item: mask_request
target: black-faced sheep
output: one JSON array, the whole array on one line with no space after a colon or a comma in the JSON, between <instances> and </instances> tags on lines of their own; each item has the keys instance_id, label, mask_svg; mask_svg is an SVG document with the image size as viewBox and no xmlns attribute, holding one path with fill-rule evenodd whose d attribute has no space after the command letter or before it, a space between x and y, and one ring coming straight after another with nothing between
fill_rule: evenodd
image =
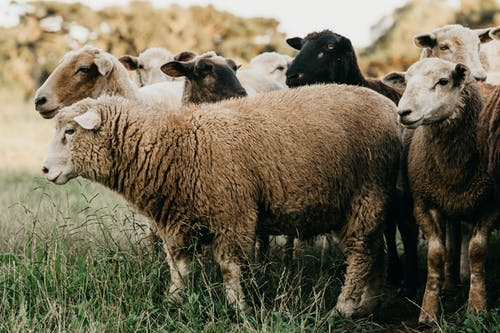
<instances>
[{"instance_id":1,"label":"black-faced sheep","mask_svg":"<svg viewBox=\"0 0 500 333\"><path fill-rule=\"evenodd\" d=\"M486 293L484 275L484 262L487 249L487 241L491 229L497 221L499 216L498 207L495 203L492 178L486 173L486 165L477 142L476 128L483 103L479 90L468 68L462 64L456 64L436 58L428 58L413 64L406 73L392 73L385 77L385 81L406 89L398 105L399 120L405 127L415 129L408 152L408 176L414 202L414 214L428 241L427 280L419 321L425 323L429 323L437 319L439 304L439 295L442 287L446 248L444 238L462 222L470 226L473 230L467 253L470 260L470 286L468 304L469 311L476 312L486 308Z\"/></svg>"},{"instance_id":2,"label":"black-faced sheep","mask_svg":"<svg viewBox=\"0 0 500 333\"><path fill-rule=\"evenodd\" d=\"M113 55L94 47L86 46L78 50L68 52L36 93L35 98L35 108L43 118L49 119L55 116L60 108L67 106L87 97L96 98L102 95L114 95L123 96L130 99L139 99L150 104L161 103L167 108L178 108L181 104L184 82L163 82L139 88L129 79L128 73L124 66Z\"/></svg>"},{"instance_id":3,"label":"black-faced sheep","mask_svg":"<svg viewBox=\"0 0 500 333\"><path fill-rule=\"evenodd\" d=\"M246 91L242 86L236 76L237 66L233 60L218 56L213 51L200 55L189 61L171 61L166 63L161 66L161 71L172 77L185 77L185 81L183 96L183 103L193 103L197 104L204 103L211 103L235 97L241 97L247 95Z\"/></svg>"},{"instance_id":4,"label":"black-faced sheep","mask_svg":"<svg viewBox=\"0 0 500 333\"><path fill-rule=\"evenodd\" d=\"M304 38L298 37L287 39L288 44L299 51L286 72L288 86L292 87L320 83L335 83L362 86L369 88L387 97L397 104L401 95L400 92L386 85L379 80L367 79L362 74L357 62L355 51L349 39L343 36L328 30L310 33ZM408 193L405 189L401 189L398 198L393 206L394 210L387 221L387 228L385 233L389 256L389 281L394 284L398 283L401 278L401 267L396 245L396 224L398 225L403 241L406 260L406 265L404 269L404 279L408 294L412 297L416 291L417 279L417 238L418 232L411 212L404 209L411 206ZM401 180L401 184L407 183Z\"/></svg>"},{"instance_id":5,"label":"black-faced sheep","mask_svg":"<svg viewBox=\"0 0 500 333\"><path fill-rule=\"evenodd\" d=\"M341 246L346 255L347 270L344 284L336 306L337 311L347 316L368 313L375 308L384 280L383 224L389 199L392 195L399 166L400 136L393 103L368 89L350 86L326 85L273 92L249 98L234 99L212 104L191 105L173 113L118 97L102 97L97 100L87 99L62 110L57 119L57 129L49 148L43 170L47 179L60 185L79 175L101 183L120 193L144 214L154 220L158 233L163 240L171 272L170 292L174 295L183 288L183 278L187 273L195 243L210 240L215 257L221 268L228 301L241 309L245 306L240 280L241 265L252 252L256 233L295 235L297 230L307 236L334 231L339 237Z\"/></svg>"}]
</instances>

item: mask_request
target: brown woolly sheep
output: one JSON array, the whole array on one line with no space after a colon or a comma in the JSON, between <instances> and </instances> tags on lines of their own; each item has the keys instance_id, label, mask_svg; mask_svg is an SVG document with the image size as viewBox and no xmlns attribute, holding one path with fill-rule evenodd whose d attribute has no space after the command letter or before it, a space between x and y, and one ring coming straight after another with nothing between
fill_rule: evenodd
<instances>
[{"instance_id":1,"label":"brown woolly sheep","mask_svg":"<svg viewBox=\"0 0 500 333\"><path fill-rule=\"evenodd\" d=\"M346 37L328 30L317 32L312 32L304 38L296 37L287 39L288 44L299 51L286 72L286 82L289 87L293 87L321 83L333 83L355 85L369 88L387 97L397 104L401 95L399 91L385 84L379 80L365 78L359 68L355 51L350 40ZM401 279L401 265L396 244L396 223L399 229L404 246L405 259L404 280L407 294L412 297L415 293L417 284L417 241L418 231L411 210L405 210L412 206L406 189L402 185L393 205L394 209L387 221L385 234L389 257L389 282L396 285ZM400 183L404 185L407 181L400 179Z\"/></svg>"},{"instance_id":2,"label":"brown woolly sheep","mask_svg":"<svg viewBox=\"0 0 500 333\"><path fill-rule=\"evenodd\" d=\"M295 235L297 231L306 236L335 231L346 256L347 270L341 293L337 300L336 311L347 316L370 313L376 305L384 282L384 256L382 230L389 199L392 195L399 166L400 140L394 105L390 100L365 88L341 85L323 85L271 92L250 98L234 99L211 104L188 105L176 113L166 113L159 107L155 109L140 102L125 100L119 97L102 97L97 100L87 99L64 109L57 118L57 126L44 163L43 171L48 181L62 185L73 177L80 176L99 182L121 194L143 213L154 221L159 235L163 239L171 274L170 295L178 298L196 242L211 242L215 258L221 267L228 302L241 309L246 308L240 283L241 265L250 257L256 233Z\"/></svg>"},{"instance_id":3,"label":"brown woolly sheep","mask_svg":"<svg viewBox=\"0 0 500 333\"><path fill-rule=\"evenodd\" d=\"M471 29L458 24L442 26L431 32L420 34L414 37L414 44L423 49L419 58L438 58L457 63L461 63L467 66L471 71L473 77L481 82L487 79L487 74L480 60L482 53L480 50L485 46L492 43L491 40L496 38L495 32L496 28ZM466 282L470 276L468 254L468 248L472 231L464 224L461 231L459 226L446 235L447 246L447 250L445 262L445 279L444 286L447 288L453 288L459 281ZM488 100L495 86L490 84L479 82L481 94L485 100Z\"/></svg>"},{"instance_id":4,"label":"brown woolly sheep","mask_svg":"<svg viewBox=\"0 0 500 333\"><path fill-rule=\"evenodd\" d=\"M482 147L483 152L488 163L488 171L491 177L494 179L497 191L500 191L500 86L494 86L494 91L493 89L484 109L479 116L478 127L478 140Z\"/></svg>"},{"instance_id":5,"label":"brown woolly sheep","mask_svg":"<svg viewBox=\"0 0 500 333\"><path fill-rule=\"evenodd\" d=\"M486 293L484 275L484 262L487 249L487 240L491 229L498 219L499 212L494 200L493 183L486 171L486 164L481 155L476 136L476 128L483 103L479 90L468 68L462 64L456 64L437 58L426 58L412 65L406 73L392 73L386 76L385 81L406 89L398 105L399 120L405 127L415 129L409 148L408 157L408 176L414 201L414 214L428 241L427 274L427 282L419 318L420 322L429 323L437 319L440 292L443 280L443 269L447 249L444 239L459 226L461 221L473 230L468 250L471 271L468 310L474 312L484 310L486 305Z\"/></svg>"},{"instance_id":6,"label":"brown woolly sheep","mask_svg":"<svg viewBox=\"0 0 500 333\"><path fill-rule=\"evenodd\" d=\"M37 91L35 97L35 108L43 118L49 119L54 117L60 108L67 106L87 97L96 98L102 95L116 95L125 97L129 99L138 99L151 104L162 103L166 109L174 109L180 107L183 90L183 82L161 82L139 88L130 80L127 70L114 56L100 49L90 46L86 46L80 49L68 52L43 84Z\"/></svg>"}]
</instances>

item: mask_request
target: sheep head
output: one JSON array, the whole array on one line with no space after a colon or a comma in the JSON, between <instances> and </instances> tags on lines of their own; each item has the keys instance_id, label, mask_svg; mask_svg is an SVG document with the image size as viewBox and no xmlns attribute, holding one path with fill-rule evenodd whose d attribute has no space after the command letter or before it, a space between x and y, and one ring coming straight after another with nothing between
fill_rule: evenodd
<instances>
[{"instance_id":1,"label":"sheep head","mask_svg":"<svg viewBox=\"0 0 500 333\"><path fill-rule=\"evenodd\" d=\"M419 34L414 37L414 41L415 45L423 49L420 58L426 58L435 57L457 63L462 63L469 67L475 79L483 82L486 78L486 73L480 61L480 44L490 41L492 38L489 34L493 28L477 29L473 30L456 24L445 26L428 33Z\"/></svg>"},{"instance_id":2,"label":"sheep head","mask_svg":"<svg viewBox=\"0 0 500 333\"><path fill-rule=\"evenodd\" d=\"M35 97L35 108L40 114L44 118L48 119L53 118L62 107L70 105L84 98L89 97L95 98L103 93L105 82L110 75L114 70L115 64L111 55L99 49L87 46L82 49L70 52L64 56L62 60L40 88L37 91Z\"/></svg>"},{"instance_id":3,"label":"sheep head","mask_svg":"<svg viewBox=\"0 0 500 333\"><path fill-rule=\"evenodd\" d=\"M461 103L461 94L467 82L471 79L470 70L464 64L456 64L443 60L435 58L427 58L419 61L411 66L406 73L390 73L383 78L383 82L395 88L406 88L397 107L400 123L407 128L415 128L421 125L427 125L444 121L444 120L453 118L457 109Z\"/></svg>"}]
</instances>

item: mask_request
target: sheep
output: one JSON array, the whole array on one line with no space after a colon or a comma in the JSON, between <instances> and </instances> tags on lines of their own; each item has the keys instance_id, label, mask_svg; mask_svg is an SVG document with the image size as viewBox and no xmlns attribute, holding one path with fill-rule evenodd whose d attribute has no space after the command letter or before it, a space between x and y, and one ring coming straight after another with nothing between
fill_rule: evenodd
<instances>
[{"instance_id":1,"label":"sheep","mask_svg":"<svg viewBox=\"0 0 500 333\"><path fill-rule=\"evenodd\" d=\"M480 81L488 80L490 73L486 73L480 61L481 56L480 49L487 45L491 44L490 40L494 37L490 34L496 29L492 28L479 29L473 30L456 24L441 27L431 32L419 34L414 37L414 42L416 46L423 48L420 57L421 59L435 57L450 61L456 63L463 63L472 71L473 77ZM468 248L472 230L465 224L463 230L455 230L448 234L447 232L447 250L445 264L445 281L444 285L446 289L452 289L459 281L466 282L470 275L468 257ZM481 82L480 87L481 95L487 100L492 93L495 87L490 84ZM493 75L490 80L495 76Z\"/></svg>"},{"instance_id":2,"label":"sheep","mask_svg":"<svg viewBox=\"0 0 500 333\"><path fill-rule=\"evenodd\" d=\"M168 109L180 107L183 90L183 82L163 82L139 88L129 79L127 70L114 56L100 49L90 46L86 46L78 50L68 52L44 83L37 91L35 97L35 108L43 118L49 119L54 117L60 108L70 105L86 97L96 98L104 94L124 96L130 99L139 99L151 104L162 103Z\"/></svg>"},{"instance_id":3,"label":"sheep","mask_svg":"<svg viewBox=\"0 0 500 333\"><path fill-rule=\"evenodd\" d=\"M379 80L365 79L358 66L355 52L350 40L343 36L335 33L329 30L322 31L309 33L305 38L297 37L287 39L286 42L292 47L299 51L286 72L286 84L291 87L320 83L340 83L363 86L374 90L389 98L397 104L401 95L399 92L384 84Z\"/></svg>"},{"instance_id":4,"label":"sheep","mask_svg":"<svg viewBox=\"0 0 500 333\"><path fill-rule=\"evenodd\" d=\"M391 73L385 77L385 82L391 82L395 87L406 88L398 105L399 122L405 127L414 130L408 153L408 176L414 203L414 214L428 241L427 272L427 281L419 319L420 323L429 323L437 319L439 303L439 294L442 286L443 269L446 251L445 234L459 226L460 221L470 227L473 231L468 250L471 272L468 311L475 312L484 310L486 305L486 295L484 275L484 261L487 250L487 240L491 229L499 217L498 207L495 203L492 178L486 173L486 164L481 154L476 137L476 128L479 115L483 107L483 101L470 69L463 65L436 58L424 58L411 66L406 73Z\"/></svg>"},{"instance_id":5,"label":"sheep","mask_svg":"<svg viewBox=\"0 0 500 333\"><path fill-rule=\"evenodd\" d=\"M278 52L264 52L252 58L249 65L250 69L256 70L266 74L278 83L281 87L283 89L287 88L286 81L286 77L285 73L289 65L293 59L291 56L277 53Z\"/></svg>"},{"instance_id":6,"label":"sheep","mask_svg":"<svg viewBox=\"0 0 500 333\"><path fill-rule=\"evenodd\" d=\"M481 144L482 150L486 160L488 161L488 172L494 180L497 191L500 190L500 152L499 154L500 146L500 86L497 85L491 95L479 117L478 126L478 140Z\"/></svg>"},{"instance_id":7,"label":"sheep","mask_svg":"<svg viewBox=\"0 0 500 333\"><path fill-rule=\"evenodd\" d=\"M218 56L213 52L208 52L201 55L197 56L191 61L171 61L161 66L161 71L172 77L185 77L185 83L183 95L183 103L195 103L197 104L207 102L211 103L234 97L241 97L247 95L246 91L241 85L236 76L237 65L233 60Z\"/></svg>"},{"instance_id":8,"label":"sheep","mask_svg":"<svg viewBox=\"0 0 500 333\"><path fill-rule=\"evenodd\" d=\"M156 48L150 48L140 53L138 57L127 55L120 57L119 60L129 71L135 71L134 82L140 87L166 81L173 81L176 79L167 75L160 70L161 65L173 60L174 60L174 56L171 52L164 48L154 47Z\"/></svg>"},{"instance_id":9,"label":"sheep","mask_svg":"<svg viewBox=\"0 0 500 333\"><path fill-rule=\"evenodd\" d=\"M335 83L362 86L372 89L389 98L396 104L399 100L401 93L378 80L365 79L358 65L356 55L350 40L329 30L309 33L305 38L297 37L286 39L287 44L299 51L286 72L286 84L290 87L321 83ZM398 199L394 204L394 210L387 222L387 228L385 233L389 256L389 281L394 285L401 280L401 271L395 236L397 223L403 240L406 259L406 263L404 271L406 288L409 296L413 296L416 292L417 278L417 239L418 231L410 210L406 211L403 208L412 206L407 191L403 188L398 195Z\"/></svg>"},{"instance_id":10,"label":"sheep","mask_svg":"<svg viewBox=\"0 0 500 333\"><path fill-rule=\"evenodd\" d=\"M500 27L493 28L489 32L489 37L493 40L490 42L481 44L481 61L484 67L487 71L487 76L486 83L488 83L496 85L500 85Z\"/></svg>"},{"instance_id":11,"label":"sheep","mask_svg":"<svg viewBox=\"0 0 500 333\"><path fill-rule=\"evenodd\" d=\"M115 96L104 96L96 100L87 99L62 110L57 118L56 132L50 144L42 170L47 180L56 184L63 184L78 175L101 183L122 195L143 214L152 218L159 235L163 240L171 273L170 297L179 299L195 243L211 242L215 258L221 269L228 302L239 309L247 309L240 282L241 265L249 258L256 233L293 235L298 232L306 236L332 231L337 233L346 256L347 269L345 280L334 312L349 316L370 313L376 305L384 279L383 223L386 207L395 187L395 175L398 171L400 139L394 104L387 99L365 88L339 85L323 85L260 94L252 98L233 99L211 104L188 105L175 112L165 113L159 105L153 106Z\"/></svg>"},{"instance_id":12,"label":"sheep","mask_svg":"<svg viewBox=\"0 0 500 333\"><path fill-rule=\"evenodd\" d=\"M486 80L487 76L486 72L481 63L480 58L480 45L491 40L489 33L492 28L478 29L471 29L458 24L454 24L441 27L430 32L419 34L414 37L414 42L416 46L422 48L420 59L432 57L436 57L453 62L459 62L465 64L471 70L473 77L477 80L482 81Z\"/></svg>"}]
</instances>

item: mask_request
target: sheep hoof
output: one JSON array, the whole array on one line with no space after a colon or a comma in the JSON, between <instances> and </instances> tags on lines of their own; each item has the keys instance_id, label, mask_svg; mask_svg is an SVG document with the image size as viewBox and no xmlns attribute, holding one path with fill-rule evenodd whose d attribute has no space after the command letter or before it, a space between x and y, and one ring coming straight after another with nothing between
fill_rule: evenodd
<instances>
[{"instance_id":1,"label":"sheep hoof","mask_svg":"<svg viewBox=\"0 0 500 333\"><path fill-rule=\"evenodd\" d=\"M348 300L344 301L338 301L336 305L334 310L332 311L332 315L335 316L342 316L347 318L351 318L356 312L356 308L355 303L351 300Z\"/></svg>"}]
</instances>

